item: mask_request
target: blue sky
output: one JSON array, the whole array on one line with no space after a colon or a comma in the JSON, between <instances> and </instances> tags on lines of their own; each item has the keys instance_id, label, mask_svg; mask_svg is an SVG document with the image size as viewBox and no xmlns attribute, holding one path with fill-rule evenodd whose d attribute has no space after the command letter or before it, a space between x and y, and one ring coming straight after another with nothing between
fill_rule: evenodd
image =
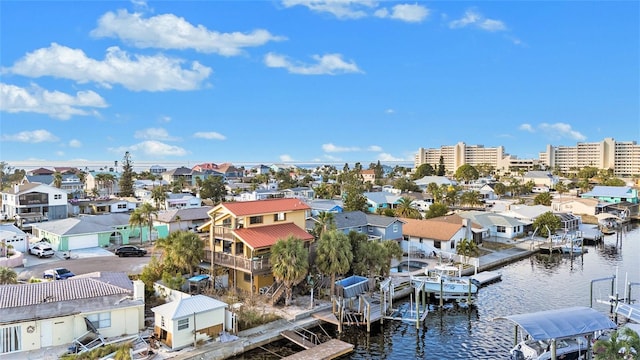
<instances>
[{"instance_id":1,"label":"blue sky","mask_svg":"<svg viewBox=\"0 0 640 360\"><path fill-rule=\"evenodd\" d=\"M575 146L577 142L596 142L610 136L619 141L640 140L640 3L636 1L489 1L471 2L301 1L67 1L4 1L0 1L0 160L10 162L114 161L129 151L134 162L212 163L345 162L411 162L419 147L432 148L464 142L470 145L505 146L506 152L522 158L536 158L547 144Z\"/></svg>"}]
</instances>

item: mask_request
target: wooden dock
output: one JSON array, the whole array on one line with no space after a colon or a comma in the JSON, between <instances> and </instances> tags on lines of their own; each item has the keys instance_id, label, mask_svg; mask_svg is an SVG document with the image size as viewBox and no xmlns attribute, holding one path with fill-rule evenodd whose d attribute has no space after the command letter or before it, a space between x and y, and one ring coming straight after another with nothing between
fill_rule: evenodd
<instances>
[{"instance_id":1,"label":"wooden dock","mask_svg":"<svg viewBox=\"0 0 640 360\"><path fill-rule=\"evenodd\" d=\"M331 309L314 313L311 314L312 317L338 326L340 324L338 319Z\"/></svg>"},{"instance_id":2,"label":"wooden dock","mask_svg":"<svg viewBox=\"0 0 640 360\"><path fill-rule=\"evenodd\" d=\"M312 348L307 349L290 356L285 357L284 359L291 360L328 360L337 358L353 351L354 345L342 341L337 339L333 339L328 341L312 347Z\"/></svg>"},{"instance_id":3,"label":"wooden dock","mask_svg":"<svg viewBox=\"0 0 640 360\"><path fill-rule=\"evenodd\" d=\"M501 273L489 271L484 271L471 276L470 277L471 280L476 286L481 287L491 283L496 282L501 280Z\"/></svg>"}]
</instances>

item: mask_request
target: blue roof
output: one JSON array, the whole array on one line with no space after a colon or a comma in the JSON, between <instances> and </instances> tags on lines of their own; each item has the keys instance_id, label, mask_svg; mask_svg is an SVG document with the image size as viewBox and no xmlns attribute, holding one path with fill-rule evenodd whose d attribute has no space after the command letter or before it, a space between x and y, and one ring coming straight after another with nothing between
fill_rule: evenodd
<instances>
[{"instance_id":1,"label":"blue roof","mask_svg":"<svg viewBox=\"0 0 640 360\"><path fill-rule=\"evenodd\" d=\"M543 340L569 338L574 336L590 334L597 331L609 329L615 329L617 326L609 317L589 307L572 307L561 309L514 315L495 318L509 320L515 323L528 333L533 340Z\"/></svg>"},{"instance_id":2,"label":"blue roof","mask_svg":"<svg viewBox=\"0 0 640 360\"><path fill-rule=\"evenodd\" d=\"M193 282L197 282L209 279L209 275L205 274L200 274L202 275L197 275L192 277L188 279L188 281Z\"/></svg>"}]
</instances>

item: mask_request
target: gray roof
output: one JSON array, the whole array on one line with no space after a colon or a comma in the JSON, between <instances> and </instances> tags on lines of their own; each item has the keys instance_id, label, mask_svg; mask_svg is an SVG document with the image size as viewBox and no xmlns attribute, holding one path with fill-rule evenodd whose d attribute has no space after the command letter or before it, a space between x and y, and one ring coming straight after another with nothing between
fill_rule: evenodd
<instances>
[{"instance_id":1,"label":"gray roof","mask_svg":"<svg viewBox=\"0 0 640 360\"><path fill-rule=\"evenodd\" d=\"M130 288L125 288L102 281L98 278L82 277L67 278L67 280L55 281L45 281L38 283L33 283L6 285L0 285L0 309L6 309L47 303L64 302L72 300L97 298L112 295L125 295L132 292L132 284ZM127 274L119 273L123 276L128 280ZM119 275L111 275L114 279Z\"/></svg>"},{"instance_id":2,"label":"gray roof","mask_svg":"<svg viewBox=\"0 0 640 360\"><path fill-rule=\"evenodd\" d=\"M196 295L194 296L188 297L177 300L161 305L155 307L151 309L155 313L169 314L173 320L217 309L222 308L226 308L227 304L223 302L204 295Z\"/></svg>"},{"instance_id":3,"label":"gray roof","mask_svg":"<svg viewBox=\"0 0 640 360\"><path fill-rule=\"evenodd\" d=\"M394 217L385 216L372 214L366 214L367 224L370 225L378 227L384 227L384 228L388 227L394 223L397 222L402 222L402 221Z\"/></svg>"},{"instance_id":4,"label":"gray roof","mask_svg":"<svg viewBox=\"0 0 640 360\"><path fill-rule=\"evenodd\" d=\"M545 171L527 171L523 176L523 178L549 178L553 177L553 174L551 172Z\"/></svg>"},{"instance_id":5,"label":"gray roof","mask_svg":"<svg viewBox=\"0 0 640 360\"><path fill-rule=\"evenodd\" d=\"M609 329L614 329L618 326L607 316L594 309L587 307L572 307L525 314L520 314L495 318L509 320L515 323L527 332L533 340L542 340L559 339L582 335L591 334L597 331Z\"/></svg>"},{"instance_id":6,"label":"gray roof","mask_svg":"<svg viewBox=\"0 0 640 360\"><path fill-rule=\"evenodd\" d=\"M627 186L596 186L589 192L583 193L582 196L603 197L622 197L620 198L626 197L633 196L632 188Z\"/></svg>"},{"instance_id":7,"label":"gray roof","mask_svg":"<svg viewBox=\"0 0 640 360\"><path fill-rule=\"evenodd\" d=\"M194 208L174 209L160 212L157 216L157 221L167 223L177 221L177 216L179 216L181 221L188 221L205 219L209 220L208 211L214 207L210 206L202 206L200 207Z\"/></svg>"},{"instance_id":8,"label":"gray roof","mask_svg":"<svg viewBox=\"0 0 640 360\"><path fill-rule=\"evenodd\" d=\"M334 213L334 223L337 229L341 230L372 225L370 226L383 227L387 227L395 222L402 221L397 218L371 214L367 214L361 211L352 211L350 212ZM313 227L315 220L307 220L306 225L308 229Z\"/></svg>"},{"instance_id":9,"label":"gray roof","mask_svg":"<svg viewBox=\"0 0 640 360\"><path fill-rule=\"evenodd\" d=\"M367 192L363 194L368 200L376 204L394 204L402 197L388 192L381 191L383 192Z\"/></svg>"},{"instance_id":10,"label":"gray roof","mask_svg":"<svg viewBox=\"0 0 640 360\"><path fill-rule=\"evenodd\" d=\"M444 176L426 176L422 178L415 180L414 183L419 186L426 186L431 183L435 183L439 186L443 184L450 185L457 185L457 181L451 180Z\"/></svg>"},{"instance_id":11,"label":"gray roof","mask_svg":"<svg viewBox=\"0 0 640 360\"><path fill-rule=\"evenodd\" d=\"M324 211L328 211L336 207L341 207L342 209L343 204L342 200L320 199L314 199L312 200L305 200L305 203L311 208L315 210Z\"/></svg>"},{"instance_id":12,"label":"gray roof","mask_svg":"<svg viewBox=\"0 0 640 360\"><path fill-rule=\"evenodd\" d=\"M93 234L103 232L112 232L117 227L128 226L130 214L113 213L111 214L84 216L50 221L38 223L34 223L33 227L50 232L54 234L61 235Z\"/></svg>"},{"instance_id":13,"label":"gray roof","mask_svg":"<svg viewBox=\"0 0 640 360\"><path fill-rule=\"evenodd\" d=\"M458 214L460 216L471 220L476 223L480 224L484 228L488 228L492 226L503 226L508 227L523 226L527 224L510 216L508 216L494 213L490 213L478 211L466 211Z\"/></svg>"}]
</instances>

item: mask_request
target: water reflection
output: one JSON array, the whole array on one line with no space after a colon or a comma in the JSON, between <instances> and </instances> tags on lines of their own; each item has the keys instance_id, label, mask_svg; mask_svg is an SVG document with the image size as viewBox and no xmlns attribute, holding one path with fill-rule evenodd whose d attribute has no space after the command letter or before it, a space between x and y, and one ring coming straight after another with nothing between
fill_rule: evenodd
<instances>
[{"instance_id":1,"label":"water reflection","mask_svg":"<svg viewBox=\"0 0 640 360\"><path fill-rule=\"evenodd\" d=\"M505 358L513 344L513 326L511 322L501 320L495 321L496 317L514 314L548 310L572 306L592 306L597 310L607 314L610 309L608 303L602 303L597 300L606 299L611 293L612 281L604 281L591 284L592 280L617 275L614 285L621 298L625 292L625 283L640 281L640 229L636 223L626 227L617 248L615 235L606 236L602 246L589 246L587 254L575 256L557 254L549 255L539 254L505 266L496 270L502 273L502 281L480 288L475 305L467 309L454 309L446 311L432 311L427 317L423 327L416 328L415 322L386 320L382 326L373 326L371 334L363 328L345 327L343 334L337 334L334 325L322 325L329 333L342 340L355 345L354 351L340 359L490 359ZM261 350L235 359L279 359L279 357ZM408 300L394 303L394 307L407 306ZM274 343L276 347L287 348L287 341ZM640 287L635 287L632 293L640 295Z\"/></svg>"}]
</instances>

